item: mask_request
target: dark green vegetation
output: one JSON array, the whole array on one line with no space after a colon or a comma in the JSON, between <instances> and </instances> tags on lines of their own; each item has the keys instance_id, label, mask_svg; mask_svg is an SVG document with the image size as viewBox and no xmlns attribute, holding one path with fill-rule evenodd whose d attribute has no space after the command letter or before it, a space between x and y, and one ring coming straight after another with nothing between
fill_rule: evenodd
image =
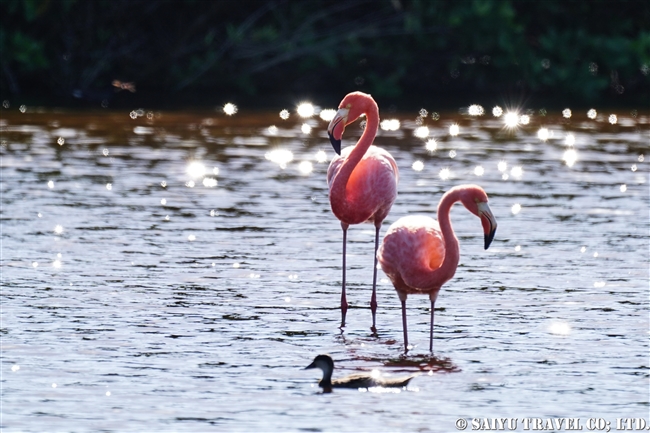
<instances>
[{"instance_id":1,"label":"dark green vegetation","mask_svg":"<svg viewBox=\"0 0 650 433\"><path fill-rule=\"evenodd\" d=\"M380 0L173 1L155 0L4 0L0 1L1 97L13 104L34 103L53 105L138 105L159 106L218 105L231 98L235 103L252 102L261 107L317 97L324 103L336 104L345 92L356 89L372 93L381 102L406 106L433 101L441 107L488 98L509 102L631 105L647 108L650 86L650 1L559 0L460 0L456 1ZM135 93L118 85L135 82Z\"/></svg>"}]
</instances>

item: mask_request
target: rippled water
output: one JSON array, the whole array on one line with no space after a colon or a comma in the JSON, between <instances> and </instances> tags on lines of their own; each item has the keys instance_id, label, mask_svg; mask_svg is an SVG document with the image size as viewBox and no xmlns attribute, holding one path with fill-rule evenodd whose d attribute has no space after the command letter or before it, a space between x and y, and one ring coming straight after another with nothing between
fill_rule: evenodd
<instances>
[{"instance_id":1,"label":"rippled water","mask_svg":"<svg viewBox=\"0 0 650 433\"><path fill-rule=\"evenodd\" d=\"M569 120L552 111L512 130L504 128L502 118L448 114L416 120L417 112L393 116L402 122L398 131L381 131L375 143L392 152L400 169L399 196L383 228L407 213L434 214L439 198L452 185L477 182L488 192L499 227L491 248L484 252L480 222L458 205L451 216L461 243L461 263L455 278L443 288L437 302L434 356L428 354L429 298L410 296L408 303L410 342L416 346L404 357L398 296L381 271L378 293L378 337L371 335L369 302L372 273L373 229L369 224L350 228L348 250L348 323L343 333L339 329L341 229L329 208L325 174L333 152L325 136L325 120L281 119L276 112L247 114L244 109L230 117L218 112L129 113L4 112L2 116L2 431L455 431L456 418L501 417L580 417L584 429L587 417L645 417L649 415L648 287L649 230L649 116L621 111L612 126L605 111L592 120L577 109ZM337 362L337 375L376 369L389 376L423 371L399 394L342 390L322 395L316 385L318 371L301 369L318 353L330 353ZM362 130L349 126L343 144L351 144ZM459 136L450 136L450 125L459 124ZM541 127L547 128L547 141L538 136Z\"/></svg>"}]
</instances>

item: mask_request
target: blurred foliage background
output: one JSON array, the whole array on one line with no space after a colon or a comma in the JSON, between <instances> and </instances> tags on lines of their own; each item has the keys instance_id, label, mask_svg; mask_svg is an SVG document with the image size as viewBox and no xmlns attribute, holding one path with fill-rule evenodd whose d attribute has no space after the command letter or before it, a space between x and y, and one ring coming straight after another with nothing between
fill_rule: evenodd
<instances>
[{"instance_id":1,"label":"blurred foliage background","mask_svg":"<svg viewBox=\"0 0 650 433\"><path fill-rule=\"evenodd\" d=\"M308 98L335 105L348 90L367 91L383 101L404 108L430 101L441 107L489 99L514 103L631 105L648 107L650 96L650 2L633 0L468 0L446 1L424 0L235 0L1 0L0 7L1 98L15 104L24 103L63 106L87 105L180 107L216 105L228 100L251 103L262 108Z\"/></svg>"}]
</instances>

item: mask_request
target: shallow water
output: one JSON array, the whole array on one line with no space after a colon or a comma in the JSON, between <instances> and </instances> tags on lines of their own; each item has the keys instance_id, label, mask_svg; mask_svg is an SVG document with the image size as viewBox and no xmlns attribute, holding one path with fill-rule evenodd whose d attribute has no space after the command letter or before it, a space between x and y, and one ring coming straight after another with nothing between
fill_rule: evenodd
<instances>
[{"instance_id":1,"label":"shallow water","mask_svg":"<svg viewBox=\"0 0 650 433\"><path fill-rule=\"evenodd\" d=\"M413 212L434 216L438 200L447 189L461 183L478 183L486 190L499 225L492 247L484 252L480 221L457 205L451 218L461 243L461 263L454 279L441 290L436 307L434 357L428 353L429 298L412 296L408 300L409 338L414 347L404 357L399 301L390 283L380 270L378 336L371 335L369 305L374 231L371 225L351 226L348 238L348 324L340 332L341 229L329 208L325 173L332 154L321 118L282 120L277 113L153 113L73 113L28 110L24 113L5 111L2 116L2 421L3 431L175 431L456 431L456 419L511 417L537 417L579 417L585 429L590 417L605 418L614 430L616 418L649 417L648 287L650 119L646 113L618 112L617 124L609 124L607 112L592 120L577 110L569 120L551 112L513 130L504 128L502 118L441 114L438 121L427 116L428 138L415 137L417 112L385 116L401 119L399 131L380 131L375 143L392 153L400 169L399 195L381 233L397 218ZM318 353L330 353L337 363L337 375L377 369L387 376L423 372L399 393L342 391L322 395L316 385L318 371L302 370ZM347 128L343 144L352 144L362 130L354 126ZM547 141L537 137L542 126L550 132ZM459 124L459 136L450 136L449 126ZM425 149L430 137L437 140L436 150ZM576 139L572 146L565 144L568 133ZM313 128L308 134L300 129L304 122Z\"/></svg>"}]
</instances>

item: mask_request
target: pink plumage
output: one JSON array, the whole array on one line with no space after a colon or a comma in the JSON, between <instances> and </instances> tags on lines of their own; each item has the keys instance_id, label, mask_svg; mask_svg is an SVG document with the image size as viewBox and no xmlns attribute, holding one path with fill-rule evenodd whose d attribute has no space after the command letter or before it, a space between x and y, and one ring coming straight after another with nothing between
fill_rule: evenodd
<instances>
[{"instance_id":1,"label":"pink plumage","mask_svg":"<svg viewBox=\"0 0 650 433\"><path fill-rule=\"evenodd\" d=\"M373 289L370 303L373 322L371 329L375 330L377 305L376 298L377 252L379 241L379 230L397 196L398 170L395 161L387 151L372 145L379 126L379 115L378 106L371 96L360 92L354 92L347 95L342 101L336 114L328 126L330 140L338 156L333 159L329 167L327 176L330 202L333 213L340 220L343 231L343 261L341 303L342 319L341 326L345 325L347 306L345 281L346 265L346 246L347 230L349 225L370 222L374 224L376 229L375 244L375 259L373 273ZM345 126L353 122L362 115L366 116L366 128L356 145L341 150L340 145Z\"/></svg>"},{"instance_id":2,"label":"pink plumage","mask_svg":"<svg viewBox=\"0 0 650 433\"><path fill-rule=\"evenodd\" d=\"M484 233L484 245L486 250L492 241L497 227L496 221L487 203L489 198L481 187L474 185L461 185L451 189L443 196L438 206L438 221L425 216L409 216L401 218L390 226L377 255L381 267L392 282L401 300L405 350L408 346L405 303L408 294L428 294L431 302L430 351L432 347L434 308L438 293L441 287L454 276L459 262L459 244L450 222L450 211L453 204L460 201L469 211L481 219Z\"/></svg>"}]
</instances>

